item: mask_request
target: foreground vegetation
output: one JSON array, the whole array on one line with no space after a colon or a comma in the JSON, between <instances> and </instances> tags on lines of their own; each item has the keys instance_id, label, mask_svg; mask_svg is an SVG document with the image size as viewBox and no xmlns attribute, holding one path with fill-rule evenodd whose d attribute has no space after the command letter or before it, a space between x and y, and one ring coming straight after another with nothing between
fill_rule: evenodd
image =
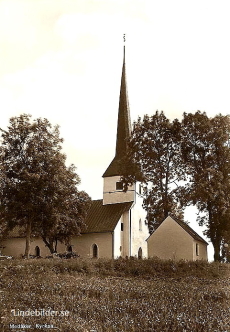
<instances>
[{"instance_id":1,"label":"foreground vegetation","mask_svg":"<svg viewBox=\"0 0 230 332\"><path fill-rule=\"evenodd\" d=\"M53 331L46 326L56 327L55 331L71 332L102 331L144 331L213 332L230 331L230 291L229 287L230 281L229 266L225 264L198 262L164 262L158 259L140 260L88 260L74 259L70 260L54 259L49 260L41 259L33 260L13 260L0 262L1 331ZM31 325L30 329L11 329L9 324L27 324ZM48 315L31 316L31 312L42 311ZM50 310L55 311L54 315L50 315Z\"/></svg>"}]
</instances>

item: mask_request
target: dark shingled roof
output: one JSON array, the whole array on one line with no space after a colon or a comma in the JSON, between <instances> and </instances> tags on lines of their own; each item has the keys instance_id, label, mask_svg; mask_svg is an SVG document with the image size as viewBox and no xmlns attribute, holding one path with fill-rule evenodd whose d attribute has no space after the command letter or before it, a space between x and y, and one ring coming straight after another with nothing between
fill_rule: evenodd
<instances>
[{"instance_id":1,"label":"dark shingled roof","mask_svg":"<svg viewBox=\"0 0 230 332\"><path fill-rule=\"evenodd\" d=\"M121 175L119 171L118 162L126 153L127 147L127 139L130 135L131 129L131 125L129 107L127 88L126 80L125 59L125 47L124 50L124 56L122 72L120 91L119 108L118 114L117 131L116 149L116 153L115 157L108 167L102 177L116 176L114 175Z\"/></svg>"},{"instance_id":2,"label":"dark shingled roof","mask_svg":"<svg viewBox=\"0 0 230 332\"><path fill-rule=\"evenodd\" d=\"M119 171L120 165L119 167L119 162L120 160L116 155L108 167L103 175L103 177L117 176L121 175Z\"/></svg>"},{"instance_id":3,"label":"dark shingled roof","mask_svg":"<svg viewBox=\"0 0 230 332\"><path fill-rule=\"evenodd\" d=\"M130 209L133 203L133 202L120 203L103 205L103 201L102 199L100 200L93 200L86 219L85 222L87 226L86 230L82 232L82 234L87 233L110 232L112 232L115 228L122 214L126 211Z\"/></svg>"},{"instance_id":4,"label":"dark shingled roof","mask_svg":"<svg viewBox=\"0 0 230 332\"><path fill-rule=\"evenodd\" d=\"M189 225L184 222L177 220L174 219L188 234L192 236L195 240L203 242L207 244L208 244L205 240L194 231Z\"/></svg>"},{"instance_id":5,"label":"dark shingled roof","mask_svg":"<svg viewBox=\"0 0 230 332\"><path fill-rule=\"evenodd\" d=\"M102 199L98 200L92 200L91 205L89 209L85 223L88 227L81 233L84 234L89 233L108 232L112 232L115 228L120 218L123 213L131 208L133 202L129 202L113 204L103 205L103 200ZM25 237L25 235L21 234L21 230L18 226L11 230L6 238Z\"/></svg>"}]
</instances>

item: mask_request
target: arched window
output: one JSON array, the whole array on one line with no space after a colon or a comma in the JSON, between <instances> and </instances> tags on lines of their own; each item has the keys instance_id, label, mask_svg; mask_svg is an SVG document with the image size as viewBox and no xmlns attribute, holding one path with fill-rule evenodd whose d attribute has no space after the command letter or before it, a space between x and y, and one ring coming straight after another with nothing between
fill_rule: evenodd
<instances>
[{"instance_id":1,"label":"arched window","mask_svg":"<svg viewBox=\"0 0 230 332\"><path fill-rule=\"evenodd\" d=\"M138 250L138 259L142 259L142 249L141 246Z\"/></svg>"},{"instance_id":2,"label":"arched window","mask_svg":"<svg viewBox=\"0 0 230 332\"><path fill-rule=\"evenodd\" d=\"M67 247L67 251L70 253L72 253L72 245L68 245Z\"/></svg>"},{"instance_id":3,"label":"arched window","mask_svg":"<svg viewBox=\"0 0 230 332\"><path fill-rule=\"evenodd\" d=\"M94 258L98 258L98 246L95 244L93 244L92 249L92 257Z\"/></svg>"},{"instance_id":4,"label":"arched window","mask_svg":"<svg viewBox=\"0 0 230 332\"><path fill-rule=\"evenodd\" d=\"M40 249L37 245L35 248L35 255L36 257L40 257Z\"/></svg>"}]
</instances>

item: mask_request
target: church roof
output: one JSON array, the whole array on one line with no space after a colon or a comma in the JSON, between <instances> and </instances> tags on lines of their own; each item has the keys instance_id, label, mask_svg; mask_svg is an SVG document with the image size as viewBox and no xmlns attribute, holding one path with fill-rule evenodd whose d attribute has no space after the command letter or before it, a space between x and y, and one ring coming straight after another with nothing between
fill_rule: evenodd
<instances>
[{"instance_id":1,"label":"church roof","mask_svg":"<svg viewBox=\"0 0 230 332\"><path fill-rule=\"evenodd\" d=\"M120 218L123 213L131 208L133 202L129 202L103 205L103 199L99 200L93 200L86 219L85 222L87 226L86 230L82 232L82 234L87 233L111 232L114 230Z\"/></svg>"},{"instance_id":2,"label":"church roof","mask_svg":"<svg viewBox=\"0 0 230 332\"><path fill-rule=\"evenodd\" d=\"M154 234L154 233L167 218L171 218L174 221L186 231L189 235L193 237L194 240L204 242L206 244L208 244L205 240L194 231L189 225L182 221L178 220L175 219L170 216L169 216L165 219L160 223L159 223L152 234ZM149 238L151 236L150 234Z\"/></svg>"},{"instance_id":3,"label":"church roof","mask_svg":"<svg viewBox=\"0 0 230 332\"><path fill-rule=\"evenodd\" d=\"M83 231L82 234L87 233L110 232L114 230L122 214L126 211L130 209L133 203L132 201L130 202L103 205L103 200L102 199L98 200L92 200L85 222L87 226L86 230ZM13 230L9 232L7 238L25 237L25 234L20 227L16 226Z\"/></svg>"},{"instance_id":4,"label":"church roof","mask_svg":"<svg viewBox=\"0 0 230 332\"><path fill-rule=\"evenodd\" d=\"M187 224L186 223L179 220L175 220L188 234L192 236L195 240L205 242L203 243L209 244L200 236Z\"/></svg>"},{"instance_id":5,"label":"church roof","mask_svg":"<svg viewBox=\"0 0 230 332\"><path fill-rule=\"evenodd\" d=\"M125 53L125 46L124 49L124 55L122 73L120 91L119 108L118 113L117 132L116 149L116 153L114 158L108 167L102 177L116 176L114 175L121 175L119 172L118 161L126 154L127 146L127 138L129 137L131 130L131 125L129 107L127 88L126 77Z\"/></svg>"},{"instance_id":6,"label":"church roof","mask_svg":"<svg viewBox=\"0 0 230 332\"><path fill-rule=\"evenodd\" d=\"M114 158L108 167L103 175L103 177L105 177L116 176L121 175L119 171L119 163L120 159L119 158L115 156Z\"/></svg>"}]
</instances>

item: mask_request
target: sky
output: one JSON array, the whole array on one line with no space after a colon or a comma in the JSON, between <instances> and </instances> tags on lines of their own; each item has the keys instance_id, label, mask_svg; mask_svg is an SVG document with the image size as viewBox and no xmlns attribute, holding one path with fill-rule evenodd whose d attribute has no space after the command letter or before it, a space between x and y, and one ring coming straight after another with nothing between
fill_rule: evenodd
<instances>
[{"instance_id":1,"label":"sky","mask_svg":"<svg viewBox=\"0 0 230 332\"><path fill-rule=\"evenodd\" d=\"M74 164L81 179L80 189L85 191L94 199L102 198L102 175L114 156L115 150L117 118L121 74L123 58L123 34L126 34L126 69L131 118L133 122L137 117L163 110L170 119L181 118L184 112L205 111L210 117L220 113L229 115L230 105L229 91L230 69L230 60L229 33L230 29L229 10L229 1L195 0L191 1L143 0L0 0L0 127L6 130L10 117L26 113L31 114L34 119L39 117L46 118L54 125L60 125L60 135L64 138L63 151L67 156L67 165ZM202 236L202 230L195 222L195 209L191 207L186 210L186 218L197 232ZM209 254L213 250L210 245Z\"/></svg>"}]
</instances>

